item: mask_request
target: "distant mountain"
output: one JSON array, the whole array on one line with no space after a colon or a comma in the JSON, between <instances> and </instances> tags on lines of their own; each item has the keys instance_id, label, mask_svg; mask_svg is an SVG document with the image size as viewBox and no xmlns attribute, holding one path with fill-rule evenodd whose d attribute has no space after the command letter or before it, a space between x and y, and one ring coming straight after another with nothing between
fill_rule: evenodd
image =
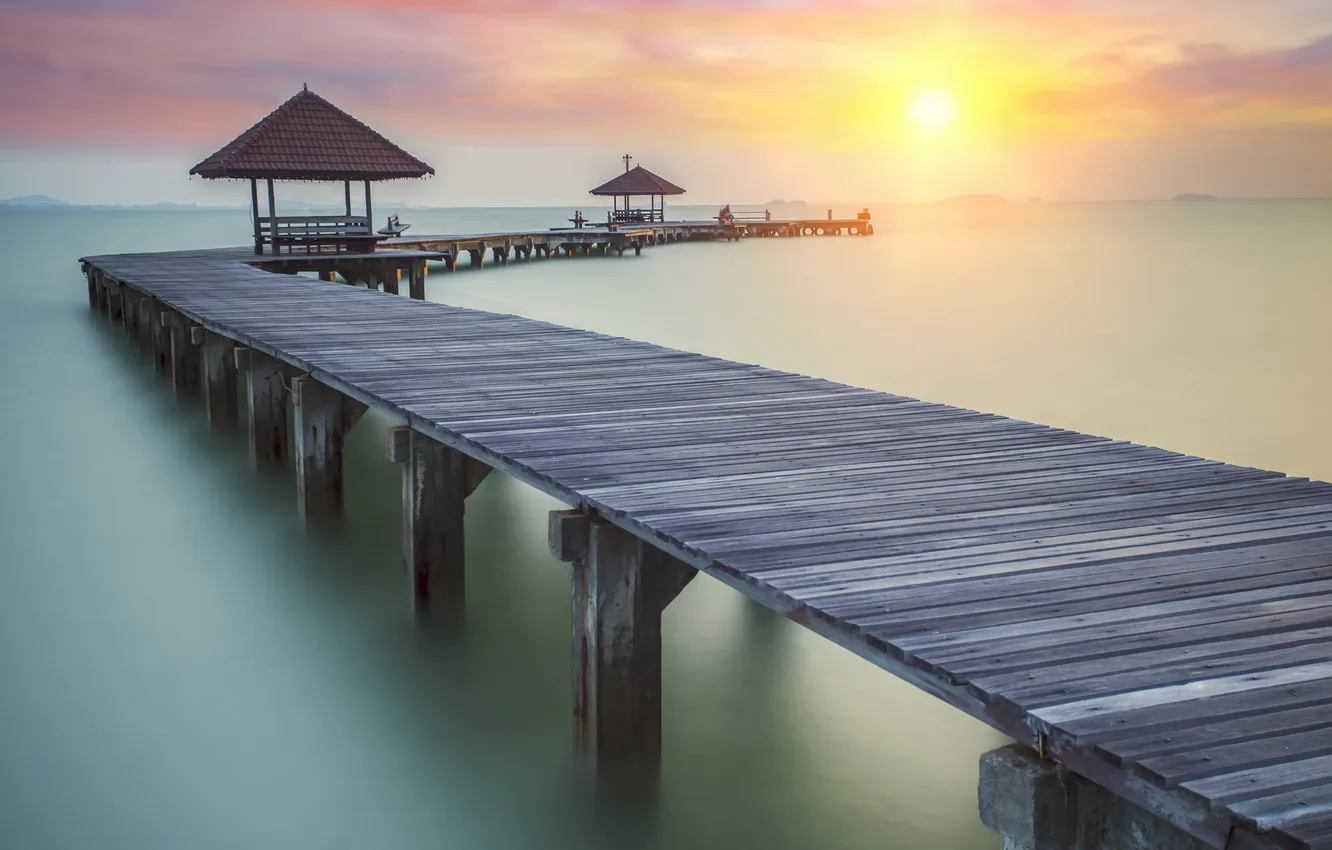
<instances>
[{"instance_id":1,"label":"distant mountain","mask_svg":"<svg viewBox=\"0 0 1332 850\"><path fill-rule=\"evenodd\" d=\"M1007 199L1001 196L993 194L968 194L951 197L943 200L939 203L954 204L1006 204L1010 202Z\"/></svg>"},{"instance_id":2,"label":"distant mountain","mask_svg":"<svg viewBox=\"0 0 1332 850\"><path fill-rule=\"evenodd\" d=\"M0 200L0 207L44 208L57 207L69 207L69 203L63 200L46 195L26 195Z\"/></svg>"},{"instance_id":3,"label":"distant mountain","mask_svg":"<svg viewBox=\"0 0 1332 850\"><path fill-rule=\"evenodd\" d=\"M126 210L137 211L180 211L245 209L239 206L201 206L195 203L161 202L142 204L77 204L45 195L27 195L0 200L0 209L47 210L59 209L69 211L89 210L100 211Z\"/></svg>"},{"instance_id":4,"label":"distant mountain","mask_svg":"<svg viewBox=\"0 0 1332 850\"><path fill-rule=\"evenodd\" d=\"M1217 196L1209 194L1189 193L1176 194L1172 199L1174 201L1192 202L1209 201L1216 201L1220 200Z\"/></svg>"}]
</instances>

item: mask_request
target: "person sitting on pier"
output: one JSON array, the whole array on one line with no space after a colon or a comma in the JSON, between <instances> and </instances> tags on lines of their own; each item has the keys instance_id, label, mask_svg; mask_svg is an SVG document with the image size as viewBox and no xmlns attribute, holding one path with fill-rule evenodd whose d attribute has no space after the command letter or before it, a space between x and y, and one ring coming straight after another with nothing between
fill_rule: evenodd
<instances>
[{"instance_id":1,"label":"person sitting on pier","mask_svg":"<svg viewBox=\"0 0 1332 850\"><path fill-rule=\"evenodd\" d=\"M725 225L733 223L735 218L728 203L721 210L717 218L720 223Z\"/></svg>"}]
</instances>

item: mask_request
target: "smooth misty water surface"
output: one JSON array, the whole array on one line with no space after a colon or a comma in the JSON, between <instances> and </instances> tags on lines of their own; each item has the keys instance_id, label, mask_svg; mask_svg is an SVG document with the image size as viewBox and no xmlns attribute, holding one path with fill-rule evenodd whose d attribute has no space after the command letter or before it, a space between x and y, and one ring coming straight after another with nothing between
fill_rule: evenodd
<instances>
[{"instance_id":1,"label":"smooth misty water surface","mask_svg":"<svg viewBox=\"0 0 1332 850\"><path fill-rule=\"evenodd\" d=\"M249 223L245 212L0 214L7 298L0 320L0 848L23 850L182 848L874 848L993 848L998 842L975 818L976 757L1002 737L709 579L695 581L665 615L665 763L657 805L634 810L597 801L570 749L569 570L545 552L546 496L495 474L468 504L468 631L461 638L417 629L409 615L399 554L400 470L383 459L383 419L368 415L353 433L347 461L348 527L335 536L306 534L297 526L292 478L252 473L241 440L210 435L199 403L179 403L123 334L89 311L75 258L87 253L245 244ZM562 260L429 276L430 299L514 313L1292 473L1332 479L1332 395L1328 388L1332 202L915 207L876 211L876 237L660 246L635 257ZM568 210L406 212L416 232L556 225Z\"/></svg>"}]
</instances>

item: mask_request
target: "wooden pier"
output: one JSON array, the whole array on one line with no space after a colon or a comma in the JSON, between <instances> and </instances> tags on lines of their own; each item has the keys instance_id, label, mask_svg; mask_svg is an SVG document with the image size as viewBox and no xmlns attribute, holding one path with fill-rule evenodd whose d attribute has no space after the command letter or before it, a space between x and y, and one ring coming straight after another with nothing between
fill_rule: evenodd
<instances>
[{"instance_id":1,"label":"wooden pier","mask_svg":"<svg viewBox=\"0 0 1332 850\"><path fill-rule=\"evenodd\" d=\"M201 393L215 427L237 427L242 389L255 462L296 464L299 510L311 523L336 521L342 502L342 438L369 406L400 423L387 437L389 457L404 464L404 550L413 602L422 613L457 619L464 605L463 515L466 498L496 468L569 504L551 517L551 549L573 564L575 734L601 765L654 762L660 749L660 613L697 572L715 578L1029 746L1034 763L987 761L983 776L1037 776L1037 798L1068 773L1133 804L1195 846L1221 848L1332 848L1332 485L1232 465L539 322L266 272L239 250L85 257L90 304L126 327L183 394ZM1051 809L1073 805L1066 785L1003 827L1009 847L1050 847ZM443 244L395 240L443 253ZM1029 841L1017 829L1046 830Z\"/></svg>"},{"instance_id":2,"label":"wooden pier","mask_svg":"<svg viewBox=\"0 0 1332 850\"><path fill-rule=\"evenodd\" d=\"M612 253L621 256L631 250L638 256L645 247L691 241L737 240L754 237L873 235L872 223L857 219L810 219L806 220L764 220L723 223L718 221L686 221L620 225L613 230L603 225L585 227L459 235L441 234L393 237L381 243L390 249L427 251L440 254L447 270L454 270L460 257L467 254L473 267L483 267L488 255L495 264L507 264L510 259L525 260L541 257L604 255Z\"/></svg>"}]
</instances>

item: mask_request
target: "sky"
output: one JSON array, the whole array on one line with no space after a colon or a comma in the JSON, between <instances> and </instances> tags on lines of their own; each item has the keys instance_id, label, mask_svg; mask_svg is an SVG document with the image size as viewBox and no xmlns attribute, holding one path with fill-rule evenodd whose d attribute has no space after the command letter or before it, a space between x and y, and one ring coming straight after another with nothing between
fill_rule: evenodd
<instances>
[{"instance_id":1,"label":"sky","mask_svg":"<svg viewBox=\"0 0 1332 850\"><path fill-rule=\"evenodd\" d=\"M188 178L188 169L306 85L436 167L430 180L386 184L377 196L387 201L446 206L582 204L588 189L615 175L622 153L687 189L686 203L760 203L781 197L823 202L914 202L972 193L1052 200L1127 200L1201 191L1228 197L1332 197L1332 0L532 0L0 0L0 197L44 193L80 203L245 203L247 191L236 183Z\"/></svg>"}]
</instances>

